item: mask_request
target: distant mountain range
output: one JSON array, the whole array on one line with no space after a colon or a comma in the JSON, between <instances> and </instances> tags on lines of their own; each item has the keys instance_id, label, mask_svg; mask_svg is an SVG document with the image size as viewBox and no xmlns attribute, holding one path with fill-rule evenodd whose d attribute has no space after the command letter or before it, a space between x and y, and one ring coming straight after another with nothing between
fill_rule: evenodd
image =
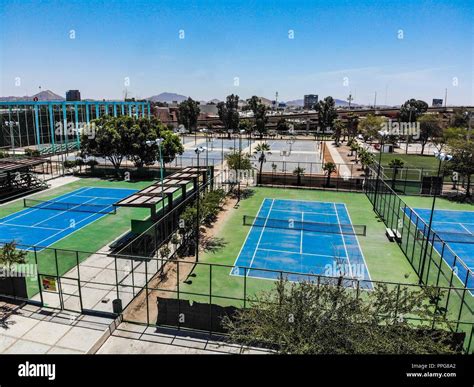
<instances>
[{"instance_id":1,"label":"distant mountain range","mask_svg":"<svg viewBox=\"0 0 474 387\"><path fill-rule=\"evenodd\" d=\"M0 97L0 102L27 101L32 101L36 97L40 101L64 101L65 98L49 90L45 90L31 96L14 96ZM150 97L146 99L152 102L162 102L171 103L175 101L179 103L187 99L188 97L180 94L169 92L164 92ZM296 99L285 102L287 106L296 106L300 107L304 106L304 99ZM335 99L336 107L347 107L349 104L346 100ZM268 106L272 106L272 100L262 97L260 97L262 103ZM209 101L198 101L202 104L210 103L217 104L222 101L216 98ZM351 106L357 107L364 106L358 104L352 103ZM379 108L389 107L380 105ZM284 103L284 100L279 102Z\"/></svg>"},{"instance_id":2,"label":"distant mountain range","mask_svg":"<svg viewBox=\"0 0 474 387\"><path fill-rule=\"evenodd\" d=\"M32 96L20 96L22 97L14 96L0 97L0 101L4 102L27 101L31 101L37 98L39 102L40 101L63 101L66 99L65 98L49 90L45 90L38 93Z\"/></svg>"},{"instance_id":3,"label":"distant mountain range","mask_svg":"<svg viewBox=\"0 0 474 387\"><path fill-rule=\"evenodd\" d=\"M162 102L171 103L175 101L179 103L187 99L188 97L179 94L167 92L164 92L157 95L152 96L146 99L152 102Z\"/></svg>"}]
</instances>

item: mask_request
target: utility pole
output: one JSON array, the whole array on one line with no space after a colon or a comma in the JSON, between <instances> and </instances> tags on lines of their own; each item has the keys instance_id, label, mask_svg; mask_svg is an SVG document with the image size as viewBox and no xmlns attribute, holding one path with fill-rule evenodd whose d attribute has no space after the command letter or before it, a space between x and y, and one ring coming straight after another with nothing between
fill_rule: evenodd
<instances>
[{"instance_id":1,"label":"utility pole","mask_svg":"<svg viewBox=\"0 0 474 387\"><path fill-rule=\"evenodd\" d=\"M347 98L349 105L349 111L351 108L351 103L353 100L353 98L351 94L350 93L348 98Z\"/></svg>"},{"instance_id":2,"label":"utility pole","mask_svg":"<svg viewBox=\"0 0 474 387\"><path fill-rule=\"evenodd\" d=\"M276 91L275 96L275 105L276 113L278 113L278 91Z\"/></svg>"},{"instance_id":3,"label":"utility pole","mask_svg":"<svg viewBox=\"0 0 474 387\"><path fill-rule=\"evenodd\" d=\"M374 113L376 109L377 97L377 93L375 90L374 101Z\"/></svg>"}]
</instances>

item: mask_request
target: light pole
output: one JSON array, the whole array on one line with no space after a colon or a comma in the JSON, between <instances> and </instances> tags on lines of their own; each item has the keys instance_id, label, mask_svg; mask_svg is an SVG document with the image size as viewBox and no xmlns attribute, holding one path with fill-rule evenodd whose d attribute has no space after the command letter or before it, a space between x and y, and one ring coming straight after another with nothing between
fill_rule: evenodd
<instances>
[{"instance_id":1,"label":"light pole","mask_svg":"<svg viewBox=\"0 0 474 387\"><path fill-rule=\"evenodd\" d=\"M238 182L238 199L237 203L239 203L241 198L241 181L240 177L242 150L242 134L246 131L244 130L240 130L239 135L239 153L238 172L238 177L237 175Z\"/></svg>"},{"instance_id":2,"label":"light pole","mask_svg":"<svg viewBox=\"0 0 474 387\"><path fill-rule=\"evenodd\" d=\"M197 196L196 219L196 231L195 229L196 237L195 236L196 243L196 247L195 245L196 253L196 262L198 262L199 258L199 244L200 222L200 188L199 184L200 170L199 162L200 158L200 154L207 150L207 148L205 147L200 146L195 149L195 153L197 154L197 166L198 172L199 178L198 176L197 192ZM206 173L206 177L207 179L207 175Z\"/></svg>"},{"instance_id":3,"label":"light pole","mask_svg":"<svg viewBox=\"0 0 474 387\"><path fill-rule=\"evenodd\" d=\"M431 233L433 218L434 216L435 204L437 196L437 189L434 190L432 206L430 216L428 227L428 233L426 237L425 249L421 251L423 251L423 256L421 269L419 277L419 284L422 284L423 275L426 261L429 241ZM438 181L441 170L443 160L444 161L448 161L452 159L452 156L441 152L434 152L435 157L439 160L439 165L437 175ZM443 181L443 177L441 183L441 191L442 193ZM444 178L444 173L443 176Z\"/></svg>"},{"instance_id":4,"label":"light pole","mask_svg":"<svg viewBox=\"0 0 474 387\"><path fill-rule=\"evenodd\" d=\"M389 135L388 131L378 131L378 133L381 138L381 143L379 153L379 158L377 176L375 191L375 195L374 200L373 209L376 213L376 206L378 194L378 189L381 171L381 160L383 151L384 143L385 138Z\"/></svg>"},{"instance_id":5,"label":"light pole","mask_svg":"<svg viewBox=\"0 0 474 387\"><path fill-rule=\"evenodd\" d=\"M158 138L154 140L150 140L146 141L146 145L150 147L154 145L158 145L158 149L160 164L160 180L162 192L161 194L162 196L162 203L163 213L164 211L164 167L161 149L161 144L163 143L164 139L162 138Z\"/></svg>"}]
</instances>

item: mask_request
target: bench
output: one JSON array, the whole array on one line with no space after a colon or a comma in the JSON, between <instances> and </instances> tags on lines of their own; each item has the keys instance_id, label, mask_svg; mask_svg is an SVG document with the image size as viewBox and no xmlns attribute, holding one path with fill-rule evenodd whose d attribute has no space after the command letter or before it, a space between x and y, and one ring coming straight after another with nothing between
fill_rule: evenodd
<instances>
[{"instance_id":1,"label":"bench","mask_svg":"<svg viewBox=\"0 0 474 387\"><path fill-rule=\"evenodd\" d=\"M386 235L391 242L393 242L395 239L395 234L392 229L391 229L387 227L386 230Z\"/></svg>"},{"instance_id":2,"label":"bench","mask_svg":"<svg viewBox=\"0 0 474 387\"><path fill-rule=\"evenodd\" d=\"M396 229L394 229L392 230L395 236L395 240L398 242L401 241L402 237L400 231Z\"/></svg>"}]
</instances>

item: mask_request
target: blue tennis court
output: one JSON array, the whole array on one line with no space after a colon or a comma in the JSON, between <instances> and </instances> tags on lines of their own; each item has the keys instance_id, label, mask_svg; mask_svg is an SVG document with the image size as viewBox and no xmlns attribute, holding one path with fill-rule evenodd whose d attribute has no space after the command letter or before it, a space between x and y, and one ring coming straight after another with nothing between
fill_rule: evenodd
<instances>
[{"instance_id":1,"label":"blue tennis court","mask_svg":"<svg viewBox=\"0 0 474 387\"><path fill-rule=\"evenodd\" d=\"M457 275L464 285L465 283L468 288L474 288L474 211L440 210L434 211L432 228L439 238L449 246L449 249L444 248L443 257L449 266L456 268ZM430 209L416 208L414 212L428 225L431 211ZM442 242L435 242L434 247L440 254L444 246Z\"/></svg>"},{"instance_id":2,"label":"blue tennis court","mask_svg":"<svg viewBox=\"0 0 474 387\"><path fill-rule=\"evenodd\" d=\"M0 242L7 242L16 241L18 245L38 246L47 247L99 219L107 215L115 212L114 203L136 192L136 190L111 188L84 187L51 200L45 201L30 199L25 199L24 203L27 208L0 219Z\"/></svg>"},{"instance_id":3,"label":"blue tennis court","mask_svg":"<svg viewBox=\"0 0 474 387\"><path fill-rule=\"evenodd\" d=\"M234 266L239 266L231 271L232 275L271 279L279 278L280 273L262 271L257 269L284 271L305 274L316 274L334 277L342 275L346 278L365 280L370 280L370 276L356 235L365 235L365 226L359 226L353 225L345 204L339 203L270 199L266 198L263 202L256 217L244 217L244 223L251 227ZM289 280L299 280L306 277L297 275L289 275ZM361 282L361 287L371 288L370 283Z\"/></svg>"}]
</instances>

